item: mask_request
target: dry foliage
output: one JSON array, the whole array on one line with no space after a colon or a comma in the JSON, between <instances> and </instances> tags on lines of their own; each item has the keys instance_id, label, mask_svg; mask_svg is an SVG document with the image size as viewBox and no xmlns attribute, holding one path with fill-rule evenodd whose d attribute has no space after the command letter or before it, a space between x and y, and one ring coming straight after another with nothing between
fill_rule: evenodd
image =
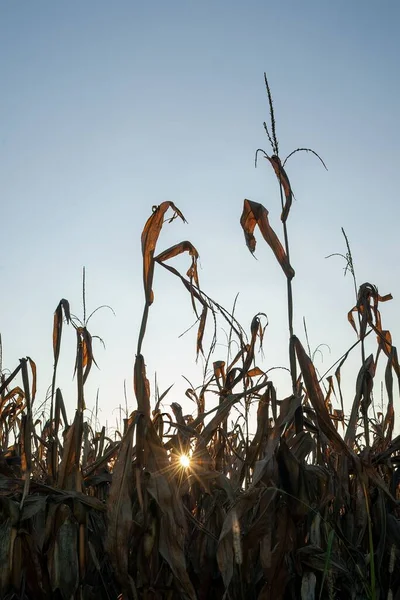
<instances>
[{"instance_id":1,"label":"dry foliage","mask_svg":"<svg viewBox=\"0 0 400 600\"><path fill-rule=\"evenodd\" d=\"M104 427L97 431L85 420L84 386L95 358L85 315L82 324L71 315L69 303L63 299L55 310L53 335L54 369L48 420L35 417L36 364L28 357L9 375L2 371L0 390L0 597L6 599L170 599L210 600L350 598L354 600L400 598L400 531L399 488L400 436L393 439L395 380L400 381L400 368L389 330L383 329L379 303L390 299L367 282L358 288L357 301L347 317L357 333L362 359L349 418L345 418L340 373L350 351L346 352L325 387L301 341L293 334L291 281L295 274L289 259L287 225L293 190L279 157L271 95L266 81L271 113L272 135L265 126L275 154L269 158L281 188L283 245L269 223L267 209L246 199L241 220L248 248L254 253L256 225L273 251L285 275L288 287L289 358L293 391L287 398L278 399L273 383L255 363L256 344L263 342L263 314L254 316L248 336L234 318L201 290L197 270L198 251L186 240L156 255L157 244L168 210L184 221L182 213L170 201L154 207L142 233L143 273L145 303L134 369L134 385L138 408L126 419L118 441L109 438ZM174 402L168 414L159 408L168 391L157 398L153 409L142 346L153 298L153 281L155 265L166 269L184 284L198 320L197 353L204 356L206 376L202 386L188 389L186 395L196 406L195 414L184 416L180 405ZM77 409L70 423L56 379L64 322L75 328L77 339L76 363ZM236 339L238 352L230 361L210 360L215 344L215 331L209 354L203 355L203 337L209 315L215 325L217 315L229 324L231 340ZM374 412L373 385L379 359L386 359L385 382L388 402L385 414ZM191 261L186 276L178 272L168 261L187 252ZM365 356L365 339L372 331L377 337L376 355ZM250 408L257 404L255 435L248 434ZM340 400L342 409L331 407L334 393ZM214 398L213 409L206 411L206 397ZM180 464L182 453L190 458L189 467ZM350 252L348 256L349 268L354 276Z\"/></svg>"}]
</instances>

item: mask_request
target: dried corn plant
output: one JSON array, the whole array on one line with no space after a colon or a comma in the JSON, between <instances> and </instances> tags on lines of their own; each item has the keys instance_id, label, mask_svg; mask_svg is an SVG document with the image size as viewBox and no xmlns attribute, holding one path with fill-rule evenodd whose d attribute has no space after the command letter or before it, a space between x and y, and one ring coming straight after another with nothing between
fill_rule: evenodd
<instances>
[{"instance_id":1,"label":"dried corn plant","mask_svg":"<svg viewBox=\"0 0 400 600\"><path fill-rule=\"evenodd\" d=\"M248 334L231 314L201 290L197 269L198 251L186 240L158 253L157 246L164 225L178 219L185 220L180 210L168 201L154 208L142 232L144 307L134 367L134 388L138 407L124 422L119 441L111 440L104 426L96 430L85 418L84 385L94 362L92 342L85 313L82 323L71 314L69 303L64 298L55 310L53 334L54 367L48 419L36 417L36 364L27 357L8 375L1 369L0 398L0 597L6 599L78 599L209 600L350 598L355 600L400 598L400 487L400 437L393 438L395 382L400 383L400 366L389 330L383 327L379 305L392 296L381 296L370 282L356 287L357 301L347 316L358 337L353 347L343 355L325 386L293 328L293 296L291 283L295 273L290 261L288 227L293 192L285 166L280 158L271 93L265 77L272 126L264 125L273 150L272 157L264 153L278 180L282 207L283 244L269 221L266 207L245 199L241 223L249 250L255 252L257 226L282 268L288 291L289 361L293 392L280 400L271 379L256 363L256 347L263 342L265 320L262 312L253 318ZM197 388L189 387L185 394L197 407L192 415L184 415L180 404L173 402L168 413L161 409L169 390L157 396L153 407L143 351L146 329L154 300L153 283L156 268L165 268L184 285L197 319L196 353L204 358L204 382ZM76 360L77 403L74 418L70 422L56 380L64 324L74 327L77 341ZM354 347L361 347L361 367L355 375L355 395L347 418L343 407L351 403L341 387L341 370ZM238 350L232 360L214 360L218 318L229 325L231 343L235 338ZM386 360L385 377L387 404L386 413L374 413L373 388L379 360ZM188 273L182 274L169 262L179 254L189 255ZM372 333L377 337L376 353L366 356L365 338ZM210 350L204 351L204 334L209 321L214 326ZM250 407L257 406L255 435L249 435ZM339 397L340 409L333 408L333 396ZM353 270L349 246L347 258ZM213 408L206 410L211 397Z\"/></svg>"}]
</instances>

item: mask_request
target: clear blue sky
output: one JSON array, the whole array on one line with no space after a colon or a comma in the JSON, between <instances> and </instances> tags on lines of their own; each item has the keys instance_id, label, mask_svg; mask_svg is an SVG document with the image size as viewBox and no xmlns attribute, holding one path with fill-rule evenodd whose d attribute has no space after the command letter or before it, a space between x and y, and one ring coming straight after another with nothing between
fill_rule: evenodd
<instances>
[{"instance_id":1,"label":"clear blue sky","mask_svg":"<svg viewBox=\"0 0 400 600\"><path fill-rule=\"evenodd\" d=\"M52 379L52 314L61 297L69 299L73 312L81 315L81 268L86 264L88 309L109 303L117 315L101 310L88 328L105 340L107 349L94 345L100 371L94 370L87 385L86 405L93 407L96 391L100 387L101 420L113 425L126 378L129 405L133 408L132 369L143 303L140 233L153 205L171 199L182 210L190 225L173 224L164 230L159 249L188 238L196 245L201 257L200 281L206 292L229 308L239 291L238 317L247 329L255 312L266 311L271 325L266 331L264 368L287 363L285 280L273 256L258 234L257 262L247 251L239 223L244 197L263 203L270 210L271 223L281 236L277 182L267 163L254 170L254 152L257 147L270 148L261 123L269 117L262 72L267 71L274 97L281 155L303 145L317 150L328 165L327 173L312 155L298 154L287 166L296 197L289 221L294 279L296 333L303 339L302 317L307 319L311 345L329 343L331 351L318 366L322 371L356 339L345 317L354 302L351 280L343 277L343 263L338 259L325 260L325 255L346 250L340 229L342 225L350 238L359 282L374 282L382 294L392 292L395 300L382 306L383 323L399 341L400 284L398 263L399 197L396 178L400 161L399 96L400 6L396 0L374 2L268 1L157 1L150 2L86 0L20 2L5 0L0 5L1 94L0 99L0 178L2 231L0 320L5 368L14 369L20 356L31 355L39 369L39 405ZM193 409L181 393L186 387L182 373L200 383L200 372L194 368L195 332L180 340L177 336L193 322L189 300L180 284L167 273L156 272L153 304L144 352L151 379L157 370L161 391L175 381L169 400ZM71 416L75 403L73 330L67 331L59 380ZM279 375L279 394L287 392L288 380ZM349 377L346 390L349 401L355 392ZM226 348L219 346L214 359L225 358Z\"/></svg>"}]
</instances>

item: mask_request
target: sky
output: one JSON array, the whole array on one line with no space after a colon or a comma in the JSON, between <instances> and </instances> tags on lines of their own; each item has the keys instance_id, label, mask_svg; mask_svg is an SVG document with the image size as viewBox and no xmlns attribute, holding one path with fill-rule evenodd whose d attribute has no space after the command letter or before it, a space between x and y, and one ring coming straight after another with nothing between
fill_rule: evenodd
<instances>
[{"instance_id":1,"label":"sky","mask_svg":"<svg viewBox=\"0 0 400 600\"><path fill-rule=\"evenodd\" d=\"M269 316L264 345L265 358L256 357L260 367L287 366L286 279L257 230L257 261L248 252L239 223L245 197L262 204L269 210L271 224L282 240L279 189L270 165L262 159L254 169L255 149L270 151L262 123L270 117L262 73L267 72L273 96L281 156L299 147L311 147L326 161L328 172L312 154L296 153L286 166L296 198L288 222L292 264L294 268L295 333L304 341L303 320L305 316L312 349L326 343L315 362L322 373L357 340L346 318L355 301L351 277L343 277L344 260L326 255L346 252L341 226L350 240L358 283L370 281L384 294L391 292L395 300L381 306L383 325L398 341L400 296L398 226L400 215L396 178L400 156L399 103L400 4L395 0L377 3L360 1L225 1L155 0L151 2L84 0L26 2L5 0L0 5L0 179L2 230L0 318L4 369L13 370L21 357L29 355L38 365L38 408L45 399L52 375L52 328L54 311L61 297L69 300L72 312L82 318L82 267L86 267L86 299L88 312L103 304L113 307L97 311L87 328L106 342L93 341L98 369L94 367L86 386L86 405L92 410L98 393L100 423L117 428L120 405L125 405L124 384L129 411L135 408L132 378L137 339L144 304L140 235L153 206L170 199L181 209L189 224L176 222L164 227L158 246L160 251L182 240L191 240L200 254L200 283L205 292L229 309L239 292L236 316L248 332L252 317L261 310ZM195 330L179 337L194 321L189 298L179 281L161 269L155 270L154 299L143 349L154 399L156 373L160 392L174 384L164 403L179 402L187 413L196 409L183 394L188 385L183 374L197 386L202 382L201 364L195 365ZM76 405L73 329L65 329L58 380L71 419ZM281 398L289 393L290 383L283 371L272 371ZM351 405L355 382L355 365L344 378L346 401ZM227 358L225 333L221 330L214 360ZM173 264L186 272L188 257L175 260Z\"/></svg>"}]
</instances>

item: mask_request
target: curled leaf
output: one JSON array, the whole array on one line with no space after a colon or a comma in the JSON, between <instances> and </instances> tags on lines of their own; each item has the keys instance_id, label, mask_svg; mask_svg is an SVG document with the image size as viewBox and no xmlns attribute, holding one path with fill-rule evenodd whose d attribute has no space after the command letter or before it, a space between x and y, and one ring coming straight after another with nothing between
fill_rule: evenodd
<instances>
[{"instance_id":1,"label":"curled leaf","mask_svg":"<svg viewBox=\"0 0 400 600\"><path fill-rule=\"evenodd\" d=\"M244 232L247 246L252 254L255 252L256 242L254 235L255 226L258 225L261 232L264 238L274 253L287 278L290 280L294 277L295 273L289 262L288 258L282 245L274 231L269 224L268 215L268 210L261 204L245 199L244 204L243 211L240 222Z\"/></svg>"},{"instance_id":2,"label":"curled leaf","mask_svg":"<svg viewBox=\"0 0 400 600\"><path fill-rule=\"evenodd\" d=\"M154 253L159 235L162 228L166 211L170 208L175 212L170 221L178 216L185 222L186 221L183 215L179 210L172 202L166 201L153 208L153 212L147 221L144 227L141 238L143 259L143 276L146 301L148 305L152 304L154 297L152 289L152 285L154 269Z\"/></svg>"},{"instance_id":3,"label":"curled leaf","mask_svg":"<svg viewBox=\"0 0 400 600\"><path fill-rule=\"evenodd\" d=\"M289 214L292 203L292 196L293 196L289 179L279 157L277 155L273 155L270 157L266 156L273 168L277 177L283 188L286 200L282 211L281 218L282 222L286 222L287 218Z\"/></svg>"},{"instance_id":4,"label":"curled leaf","mask_svg":"<svg viewBox=\"0 0 400 600\"><path fill-rule=\"evenodd\" d=\"M161 253L154 258L156 262L162 263L167 260L183 253L187 251L192 258L192 264L187 273L188 278L194 281L197 287L200 287L199 284L197 268L197 262L199 255L195 247L188 241L184 241L171 247Z\"/></svg>"}]
</instances>

